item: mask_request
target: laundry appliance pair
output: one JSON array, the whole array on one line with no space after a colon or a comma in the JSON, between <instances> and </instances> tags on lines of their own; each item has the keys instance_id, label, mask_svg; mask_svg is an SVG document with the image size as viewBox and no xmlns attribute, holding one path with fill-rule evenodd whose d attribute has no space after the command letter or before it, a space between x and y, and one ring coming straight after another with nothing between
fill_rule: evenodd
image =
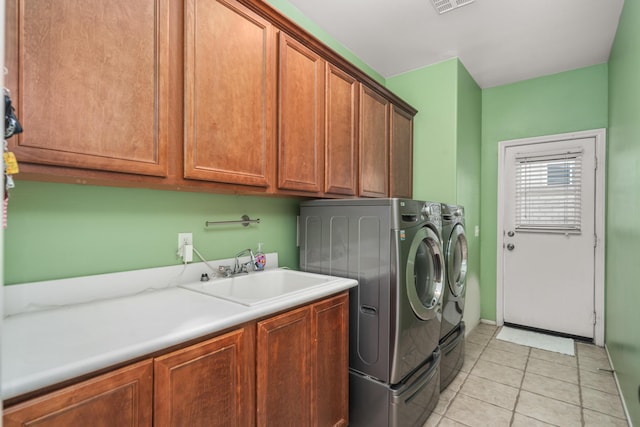
<instances>
[{"instance_id":1,"label":"laundry appliance pair","mask_svg":"<svg viewBox=\"0 0 640 427\"><path fill-rule=\"evenodd\" d=\"M436 405L439 397L441 360L440 340L443 296L445 289L445 263L442 242L441 204L407 199L344 199L307 201L301 204L299 226L301 270L357 279L360 285L350 290L350 360L349 365L350 407L350 425L358 427L422 426Z\"/></svg>"}]
</instances>

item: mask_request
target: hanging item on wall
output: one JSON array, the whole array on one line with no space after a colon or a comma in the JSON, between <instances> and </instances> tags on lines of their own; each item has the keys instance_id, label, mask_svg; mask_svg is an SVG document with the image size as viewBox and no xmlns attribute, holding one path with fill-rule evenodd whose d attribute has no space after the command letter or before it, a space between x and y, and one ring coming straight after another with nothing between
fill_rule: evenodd
<instances>
[{"instance_id":1,"label":"hanging item on wall","mask_svg":"<svg viewBox=\"0 0 640 427\"><path fill-rule=\"evenodd\" d=\"M15 110L10 99L9 92L5 87L4 91L5 107L5 139L9 138L16 134L22 133L23 129L15 115Z\"/></svg>"},{"instance_id":2,"label":"hanging item on wall","mask_svg":"<svg viewBox=\"0 0 640 427\"><path fill-rule=\"evenodd\" d=\"M5 188L3 200L3 207L2 224L3 228L7 228L7 215L9 194L9 190L15 187L12 175L19 173L18 163L14 153L9 151L7 139L15 135L23 132L22 127L15 114L15 110L11 101L8 89L4 88L5 108L5 126L3 150L4 180L5 184Z\"/></svg>"}]
</instances>

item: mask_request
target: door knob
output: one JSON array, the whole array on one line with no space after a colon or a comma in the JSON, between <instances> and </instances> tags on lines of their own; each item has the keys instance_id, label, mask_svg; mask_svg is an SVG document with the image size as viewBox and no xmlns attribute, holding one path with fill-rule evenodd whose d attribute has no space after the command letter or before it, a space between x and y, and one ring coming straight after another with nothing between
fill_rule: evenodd
<instances>
[{"instance_id":1,"label":"door knob","mask_svg":"<svg viewBox=\"0 0 640 427\"><path fill-rule=\"evenodd\" d=\"M512 237L516 234L512 231L510 231L506 234L510 237Z\"/></svg>"},{"instance_id":2,"label":"door knob","mask_svg":"<svg viewBox=\"0 0 640 427\"><path fill-rule=\"evenodd\" d=\"M508 243L510 244L506 244L508 245L506 246L509 251L512 251L515 247L515 245L511 243Z\"/></svg>"}]
</instances>

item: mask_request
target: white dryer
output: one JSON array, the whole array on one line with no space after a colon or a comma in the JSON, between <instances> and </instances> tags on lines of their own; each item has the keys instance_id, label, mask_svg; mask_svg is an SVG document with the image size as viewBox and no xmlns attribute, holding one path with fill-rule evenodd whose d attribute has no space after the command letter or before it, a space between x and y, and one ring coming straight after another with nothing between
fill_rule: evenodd
<instances>
[{"instance_id":1,"label":"white dryer","mask_svg":"<svg viewBox=\"0 0 640 427\"><path fill-rule=\"evenodd\" d=\"M468 256L468 249L465 231L464 206L442 204L442 227L445 267L445 286L443 298L443 312L440 336L440 346L442 354L440 387L443 391L457 375L464 361L464 347L465 325L463 321L466 287L466 279Z\"/></svg>"},{"instance_id":2,"label":"white dryer","mask_svg":"<svg viewBox=\"0 0 640 427\"><path fill-rule=\"evenodd\" d=\"M350 425L371 427L408 426L422 426L437 403L439 395L439 384L441 300L444 286L444 262L442 250L440 204L406 199L345 199L302 202L300 210L300 270L358 279L359 285L350 291Z\"/></svg>"}]
</instances>

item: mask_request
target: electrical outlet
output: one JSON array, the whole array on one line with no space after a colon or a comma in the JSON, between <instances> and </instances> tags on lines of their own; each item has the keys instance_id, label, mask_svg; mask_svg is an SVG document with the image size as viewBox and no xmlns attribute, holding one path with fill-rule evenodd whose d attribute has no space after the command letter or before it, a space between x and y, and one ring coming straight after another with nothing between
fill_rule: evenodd
<instances>
[{"instance_id":1,"label":"electrical outlet","mask_svg":"<svg viewBox=\"0 0 640 427\"><path fill-rule=\"evenodd\" d=\"M184 245L193 245L193 240L192 233L179 233L178 236L178 252L179 256L183 256L183 249Z\"/></svg>"}]
</instances>

